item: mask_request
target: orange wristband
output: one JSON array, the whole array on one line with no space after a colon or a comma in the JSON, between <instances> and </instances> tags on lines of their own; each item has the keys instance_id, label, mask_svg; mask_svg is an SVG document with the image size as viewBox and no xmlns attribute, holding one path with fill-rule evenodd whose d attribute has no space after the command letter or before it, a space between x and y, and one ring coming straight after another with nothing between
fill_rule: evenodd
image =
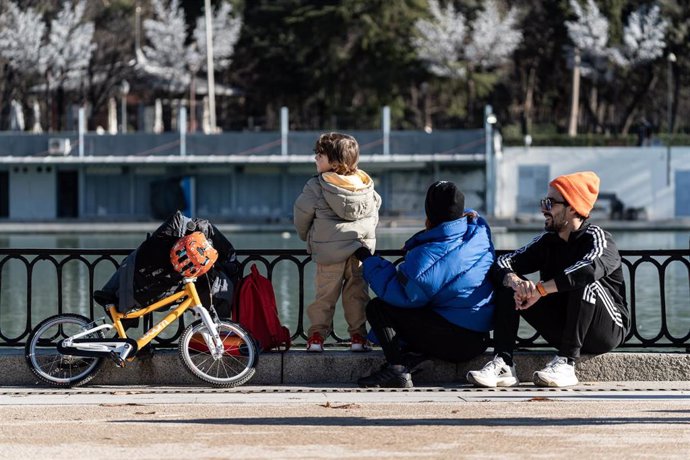
<instances>
[{"instance_id":1,"label":"orange wristband","mask_svg":"<svg viewBox=\"0 0 690 460\"><path fill-rule=\"evenodd\" d=\"M536 288L542 297L548 295L548 293L545 289L541 280L536 284Z\"/></svg>"}]
</instances>

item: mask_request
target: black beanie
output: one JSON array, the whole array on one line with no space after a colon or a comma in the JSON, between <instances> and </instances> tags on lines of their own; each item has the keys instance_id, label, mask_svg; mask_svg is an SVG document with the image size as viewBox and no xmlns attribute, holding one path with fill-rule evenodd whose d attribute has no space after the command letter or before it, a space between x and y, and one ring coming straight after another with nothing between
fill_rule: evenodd
<instances>
[{"instance_id":1,"label":"black beanie","mask_svg":"<svg viewBox=\"0 0 690 460\"><path fill-rule=\"evenodd\" d=\"M458 189L454 183L447 181L437 181L429 187L426 195L425 204L425 209L426 215L430 222L432 227L434 227L444 222L455 220L461 217L464 213L464 194Z\"/></svg>"}]
</instances>

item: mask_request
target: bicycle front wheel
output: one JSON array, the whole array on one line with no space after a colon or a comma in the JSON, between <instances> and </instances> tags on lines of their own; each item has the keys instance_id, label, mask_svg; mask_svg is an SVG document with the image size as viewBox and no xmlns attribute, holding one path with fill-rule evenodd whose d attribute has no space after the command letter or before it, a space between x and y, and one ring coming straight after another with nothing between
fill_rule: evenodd
<instances>
[{"instance_id":1,"label":"bicycle front wheel","mask_svg":"<svg viewBox=\"0 0 690 460\"><path fill-rule=\"evenodd\" d=\"M255 367L258 361L258 350L253 339L245 330L235 323L224 321L216 324L217 329L224 346L224 353L217 359L213 357L204 340L204 336L209 334L208 328L199 320L188 326L179 339L179 353L182 361L187 369L196 377L203 381L217 386L230 387L242 385L251 379L255 372Z\"/></svg>"},{"instance_id":2,"label":"bicycle front wheel","mask_svg":"<svg viewBox=\"0 0 690 460\"><path fill-rule=\"evenodd\" d=\"M94 357L82 357L62 354L57 349L57 343L66 338L84 331L92 325L92 321L88 318L77 314L63 314L50 317L41 322L33 329L28 338L25 347L25 359L32 372L43 382L54 386L63 387L77 386L86 383L94 377L102 364L102 358ZM84 338L104 338L103 332L99 331L86 336Z\"/></svg>"}]
</instances>

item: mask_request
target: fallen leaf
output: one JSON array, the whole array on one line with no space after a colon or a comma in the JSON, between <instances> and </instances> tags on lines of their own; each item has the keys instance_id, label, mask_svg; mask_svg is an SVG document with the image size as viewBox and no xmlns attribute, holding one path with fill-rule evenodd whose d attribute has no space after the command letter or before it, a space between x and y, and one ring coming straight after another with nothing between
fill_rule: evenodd
<instances>
[{"instance_id":1,"label":"fallen leaf","mask_svg":"<svg viewBox=\"0 0 690 460\"><path fill-rule=\"evenodd\" d=\"M102 403L98 405L104 407L115 407L134 406L144 406L144 404L134 403Z\"/></svg>"},{"instance_id":2,"label":"fallen leaf","mask_svg":"<svg viewBox=\"0 0 690 460\"><path fill-rule=\"evenodd\" d=\"M352 403L350 403L339 405L335 405L329 404L331 403L327 401L325 404L319 406L326 408L339 409L350 409L359 408L360 406L356 404Z\"/></svg>"}]
</instances>

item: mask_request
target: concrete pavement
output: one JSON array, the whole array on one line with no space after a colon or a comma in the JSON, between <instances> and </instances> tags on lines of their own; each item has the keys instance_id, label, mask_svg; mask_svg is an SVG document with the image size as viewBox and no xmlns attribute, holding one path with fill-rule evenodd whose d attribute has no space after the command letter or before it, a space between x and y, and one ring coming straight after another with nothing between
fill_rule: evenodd
<instances>
[{"instance_id":1,"label":"concrete pavement","mask_svg":"<svg viewBox=\"0 0 690 460\"><path fill-rule=\"evenodd\" d=\"M26 367L21 350L7 350L0 354L5 370L0 379L0 457L25 460L29 458L74 459L149 459L230 458L234 459L387 458L645 458L684 459L690 457L690 356L685 353L611 353L598 357L585 357L578 366L579 385L566 389L535 388L530 382L514 388L476 389L462 383L466 369L481 367L488 355L462 365L434 362L414 379L416 387L407 390L359 389L353 383L357 377L377 368L384 361L380 351L361 354L335 350L316 355L298 351L262 354L256 376L245 386L225 390L201 385L184 371L174 351L161 351L152 358L119 369L107 361L100 375L85 387L64 390L38 385ZM516 355L520 379L528 382L531 372L550 359L549 352Z\"/></svg>"},{"instance_id":2,"label":"concrete pavement","mask_svg":"<svg viewBox=\"0 0 690 460\"><path fill-rule=\"evenodd\" d=\"M686 382L609 382L578 385L571 389L537 389L528 384L514 389L482 390L459 385L440 387L420 387L408 390L367 390L350 387L296 386L249 386L226 390L202 387L96 386L67 390L55 390L5 386L0 393L0 450L3 458L99 459L148 458L182 459L195 458L483 458L687 458L690 453L690 385Z\"/></svg>"}]
</instances>

